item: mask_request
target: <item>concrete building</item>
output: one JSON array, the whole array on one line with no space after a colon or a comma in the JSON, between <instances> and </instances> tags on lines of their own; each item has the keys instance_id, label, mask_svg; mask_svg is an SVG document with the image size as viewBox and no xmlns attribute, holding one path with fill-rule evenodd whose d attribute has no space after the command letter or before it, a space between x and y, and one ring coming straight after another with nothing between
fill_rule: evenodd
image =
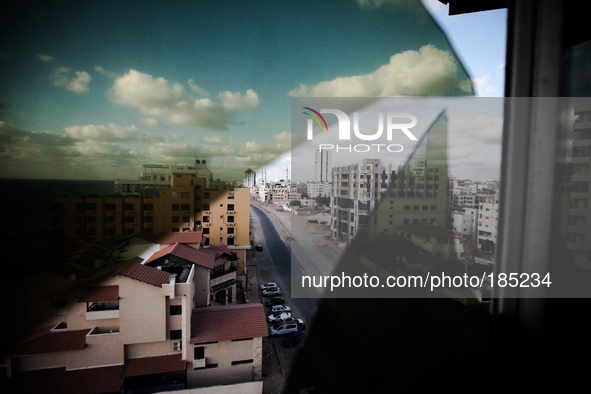
<instances>
[{"instance_id":1,"label":"concrete building","mask_svg":"<svg viewBox=\"0 0 591 394\"><path fill-rule=\"evenodd\" d=\"M205 179L205 189L216 189L220 187L221 181L213 181L213 176L208 168L205 160L196 160L193 166L186 165L182 166L174 165L143 164L143 170L138 180L115 179L114 184L114 194L127 196L132 195L145 195L150 192L157 194L157 190L164 190L170 188L175 174L192 174L199 178Z\"/></svg>"},{"instance_id":2,"label":"concrete building","mask_svg":"<svg viewBox=\"0 0 591 394\"><path fill-rule=\"evenodd\" d=\"M179 173L172 176L170 186L166 189L151 191L138 195L86 196L53 198L53 231L55 238L74 238L93 237L99 239L114 239L146 231L156 233L192 231L202 231L208 245L223 243L238 254L239 265L243 266L245 258L245 250L250 248L249 241L249 188L235 188L230 190L206 189L206 178L200 178L191 173Z\"/></svg>"},{"instance_id":3,"label":"concrete building","mask_svg":"<svg viewBox=\"0 0 591 394\"><path fill-rule=\"evenodd\" d=\"M243 186L246 188L252 188L256 186L256 172L249 168L245 171Z\"/></svg>"},{"instance_id":4,"label":"concrete building","mask_svg":"<svg viewBox=\"0 0 591 394\"><path fill-rule=\"evenodd\" d=\"M332 152L328 151L319 151L321 150L315 152L315 160L314 165L315 171L314 178L314 182L331 182L332 178L331 174L332 168Z\"/></svg>"},{"instance_id":5,"label":"concrete building","mask_svg":"<svg viewBox=\"0 0 591 394\"><path fill-rule=\"evenodd\" d=\"M385 167L381 165L379 159L363 159L363 163L354 165L334 167L332 171L332 189L330 203L332 236L335 240L349 244L359 230L368 228L371 212L376 208L381 195L386 192L395 173L391 171L391 166Z\"/></svg>"},{"instance_id":6,"label":"concrete building","mask_svg":"<svg viewBox=\"0 0 591 394\"><path fill-rule=\"evenodd\" d=\"M443 113L429 130L408 161L393 178L390 186L372 216L367 239L371 240L383 232L394 234L397 227L410 224L417 224L440 227L446 229L451 229L450 208L448 190L449 183L447 169L447 121Z\"/></svg>"},{"instance_id":7,"label":"concrete building","mask_svg":"<svg viewBox=\"0 0 591 394\"><path fill-rule=\"evenodd\" d=\"M566 241L567 248L575 265L586 268L591 267L591 191L589 187L589 179L591 160L591 105L576 105L574 114L579 116L574 124L575 138L573 142L572 153L572 165L569 169L573 172L568 177L569 202Z\"/></svg>"},{"instance_id":8,"label":"concrete building","mask_svg":"<svg viewBox=\"0 0 591 394\"><path fill-rule=\"evenodd\" d=\"M461 211L452 211L452 222L453 230L459 232L463 234L477 234L478 213L478 209L472 208L466 208Z\"/></svg>"},{"instance_id":9,"label":"concrete building","mask_svg":"<svg viewBox=\"0 0 591 394\"><path fill-rule=\"evenodd\" d=\"M498 241L498 225L499 209L500 191L498 191L493 195L483 195L478 198L482 201L479 202L478 221L478 244L481 248L483 242L486 240L492 241L496 245Z\"/></svg>"},{"instance_id":10,"label":"concrete building","mask_svg":"<svg viewBox=\"0 0 591 394\"><path fill-rule=\"evenodd\" d=\"M115 392L149 392L250 382L259 386L261 391L262 339L267 333L263 304L247 304L218 306L220 300L224 303L233 302L227 294L223 297L218 296L220 288L229 289L235 282L234 253L223 245L206 248L201 232L158 235L149 241L146 237L132 237L120 248L122 260L92 272L48 293L44 299L52 313L43 326L31 333L7 351L5 383L25 391L110 393Z\"/></svg>"}]
</instances>

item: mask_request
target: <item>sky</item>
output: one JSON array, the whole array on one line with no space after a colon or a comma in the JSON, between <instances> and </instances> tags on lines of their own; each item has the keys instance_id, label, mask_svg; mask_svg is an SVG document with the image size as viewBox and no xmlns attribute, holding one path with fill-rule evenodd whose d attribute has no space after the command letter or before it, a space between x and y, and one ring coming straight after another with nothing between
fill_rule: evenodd
<instances>
[{"instance_id":1,"label":"sky","mask_svg":"<svg viewBox=\"0 0 591 394\"><path fill-rule=\"evenodd\" d=\"M291 155L282 155L291 149L291 98L296 97L383 97L404 95L443 96L471 95L502 96L506 11L489 11L481 15L446 17L447 6L430 0L424 4L448 34L449 41L419 2L398 0L341 0L317 2L309 1L170 1L83 2L71 1L20 2L7 7L0 19L0 126L0 164L3 178L85 179L108 180L118 178L137 179L143 163L189 164L205 158L216 179L240 179L247 168L266 168L269 178L284 177L286 166L291 166Z\"/></svg>"}]
</instances>

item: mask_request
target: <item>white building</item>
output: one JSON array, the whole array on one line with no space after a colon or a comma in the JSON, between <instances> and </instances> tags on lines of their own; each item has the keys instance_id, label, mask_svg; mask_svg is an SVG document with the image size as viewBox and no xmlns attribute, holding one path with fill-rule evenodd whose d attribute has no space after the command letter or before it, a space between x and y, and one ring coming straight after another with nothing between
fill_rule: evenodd
<instances>
[{"instance_id":1,"label":"white building","mask_svg":"<svg viewBox=\"0 0 591 394\"><path fill-rule=\"evenodd\" d=\"M315 151L315 167L314 182L330 182L332 178L331 174L332 166L332 152L328 151Z\"/></svg>"}]
</instances>

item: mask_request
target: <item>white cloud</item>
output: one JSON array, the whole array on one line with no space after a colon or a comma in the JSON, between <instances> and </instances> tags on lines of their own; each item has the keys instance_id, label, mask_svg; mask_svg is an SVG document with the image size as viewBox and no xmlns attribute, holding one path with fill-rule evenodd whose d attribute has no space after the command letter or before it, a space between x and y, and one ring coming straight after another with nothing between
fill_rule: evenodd
<instances>
[{"instance_id":1,"label":"white cloud","mask_svg":"<svg viewBox=\"0 0 591 394\"><path fill-rule=\"evenodd\" d=\"M131 69L128 73L116 79L108 94L112 102L137 109L141 112L150 116L163 117L173 123L178 124L190 125L199 128L218 130L227 130L229 124L238 124L234 119L240 110L252 111L253 107L253 100L255 96L258 107L258 96L250 89L242 100L229 100L227 105L212 102L209 98L195 99L186 94L185 88L179 83L170 83L164 78L155 78L149 75ZM225 92L221 97L226 97Z\"/></svg>"},{"instance_id":2,"label":"white cloud","mask_svg":"<svg viewBox=\"0 0 591 394\"><path fill-rule=\"evenodd\" d=\"M184 135L180 134L173 134L171 137L171 139L176 140L184 140L187 138Z\"/></svg>"},{"instance_id":3,"label":"white cloud","mask_svg":"<svg viewBox=\"0 0 591 394\"><path fill-rule=\"evenodd\" d=\"M76 126L65 128L66 133L73 138L107 142L127 142L135 139L138 133L135 126L133 125L126 127L122 127L112 123L105 125L94 125Z\"/></svg>"},{"instance_id":4,"label":"white cloud","mask_svg":"<svg viewBox=\"0 0 591 394\"><path fill-rule=\"evenodd\" d=\"M149 133L144 133L142 141L145 143L155 144L156 143L165 142L165 138L162 136L157 134Z\"/></svg>"},{"instance_id":5,"label":"white cloud","mask_svg":"<svg viewBox=\"0 0 591 394\"><path fill-rule=\"evenodd\" d=\"M70 72L70 68L64 67L58 67L55 72L50 76L55 86L63 87L77 94L89 91L88 84L91 80L91 76L87 72L83 71L75 71L75 77L69 79Z\"/></svg>"},{"instance_id":6,"label":"white cloud","mask_svg":"<svg viewBox=\"0 0 591 394\"><path fill-rule=\"evenodd\" d=\"M218 144L224 143L225 141L221 136L217 135L212 135L210 136L205 136L202 140L203 143Z\"/></svg>"},{"instance_id":7,"label":"white cloud","mask_svg":"<svg viewBox=\"0 0 591 394\"><path fill-rule=\"evenodd\" d=\"M188 82L188 84L193 92L197 93L202 96L209 96L209 92L205 89L198 86L194 84L194 80L193 79L189 79Z\"/></svg>"},{"instance_id":8,"label":"white cloud","mask_svg":"<svg viewBox=\"0 0 591 394\"><path fill-rule=\"evenodd\" d=\"M168 127L159 120L154 118L145 118L139 121L141 122L141 123L148 126L155 127L166 128Z\"/></svg>"},{"instance_id":9,"label":"white cloud","mask_svg":"<svg viewBox=\"0 0 591 394\"><path fill-rule=\"evenodd\" d=\"M224 108L232 110L240 110L247 111L252 113L257 111L259 104L259 98L257 94L252 89L248 89L244 97L239 93L233 93L229 91L224 92L218 94L218 99L221 101Z\"/></svg>"},{"instance_id":10,"label":"white cloud","mask_svg":"<svg viewBox=\"0 0 591 394\"><path fill-rule=\"evenodd\" d=\"M38 54L37 53L36 58L44 62L49 62L53 60L53 57L52 57L48 55L42 54Z\"/></svg>"},{"instance_id":11,"label":"white cloud","mask_svg":"<svg viewBox=\"0 0 591 394\"><path fill-rule=\"evenodd\" d=\"M462 81L457 78L458 66L457 61L451 52L440 50L432 45L425 45L417 51L411 50L396 54L390 58L390 62L370 74L345 77L339 77L333 80L321 82L310 86L302 84L296 89L291 90L288 94L295 97L383 97L401 95L422 95L426 96L461 95L471 94L471 83L467 81Z\"/></svg>"},{"instance_id":12,"label":"white cloud","mask_svg":"<svg viewBox=\"0 0 591 394\"><path fill-rule=\"evenodd\" d=\"M117 76L117 74L113 72L109 71L106 71L103 67L97 66L95 66L95 71L100 74L107 77L112 78L116 78Z\"/></svg>"},{"instance_id":13,"label":"white cloud","mask_svg":"<svg viewBox=\"0 0 591 394\"><path fill-rule=\"evenodd\" d=\"M211 146L197 145L173 143L156 143L147 148L149 153L157 155L166 160L174 160L180 158L193 158L198 157L205 158L209 158L217 156L229 156L234 154L235 152L232 147L224 146L221 147L217 146Z\"/></svg>"}]
</instances>

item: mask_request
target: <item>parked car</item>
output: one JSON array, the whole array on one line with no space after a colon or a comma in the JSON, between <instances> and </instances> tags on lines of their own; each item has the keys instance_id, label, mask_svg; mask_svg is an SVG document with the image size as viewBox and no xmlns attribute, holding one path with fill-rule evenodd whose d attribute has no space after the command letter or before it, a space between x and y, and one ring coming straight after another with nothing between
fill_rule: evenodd
<instances>
[{"instance_id":1,"label":"parked car","mask_svg":"<svg viewBox=\"0 0 591 394\"><path fill-rule=\"evenodd\" d=\"M271 314L268 317L268 321L271 322L280 322L278 321L284 322L289 318L291 317L291 313L287 312L279 312L281 313Z\"/></svg>"},{"instance_id":2,"label":"parked car","mask_svg":"<svg viewBox=\"0 0 591 394\"><path fill-rule=\"evenodd\" d=\"M287 323L281 323L274 325L268 329L271 336L273 336L289 334L299 331L297 322L289 322Z\"/></svg>"},{"instance_id":3,"label":"parked car","mask_svg":"<svg viewBox=\"0 0 591 394\"><path fill-rule=\"evenodd\" d=\"M303 340L304 334L302 331L298 331L294 333L293 333L288 337L283 339L282 344L283 346L290 347L294 346L298 344Z\"/></svg>"},{"instance_id":4,"label":"parked car","mask_svg":"<svg viewBox=\"0 0 591 394\"><path fill-rule=\"evenodd\" d=\"M277 287L277 283L275 282L268 282L268 283L261 285L260 288L262 290L264 290L268 288Z\"/></svg>"},{"instance_id":5,"label":"parked car","mask_svg":"<svg viewBox=\"0 0 591 394\"><path fill-rule=\"evenodd\" d=\"M277 287L271 287L273 288L269 288L262 291L262 295L265 296L278 296L282 294L281 291L281 289Z\"/></svg>"},{"instance_id":6,"label":"parked car","mask_svg":"<svg viewBox=\"0 0 591 394\"><path fill-rule=\"evenodd\" d=\"M291 310L292 309L288 306L282 305L274 305L276 306L272 306L271 311L270 313L275 314L275 313L290 312Z\"/></svg>"},{"instance_id":7,"label":"parked car","mask_svg":"<svg viewBox=\"0 0 591 394\"><path fill-rule=\"evenodd\" d=\"M256 245L255 248L257 251L261 251L263 250L263 246L261 245Z\"/></svg>"},{"instance_id":8,"label":"parked car","mask_svg":"<svg viewBox=\"0 0 591 394\"><path fill-rule=\"evenodd\" d=\"M282 304L284 303L284 298L282 297L274 297L270 299L266 302L267 307L268 306L272 306Z\"/></svg>"}]
</instances>

